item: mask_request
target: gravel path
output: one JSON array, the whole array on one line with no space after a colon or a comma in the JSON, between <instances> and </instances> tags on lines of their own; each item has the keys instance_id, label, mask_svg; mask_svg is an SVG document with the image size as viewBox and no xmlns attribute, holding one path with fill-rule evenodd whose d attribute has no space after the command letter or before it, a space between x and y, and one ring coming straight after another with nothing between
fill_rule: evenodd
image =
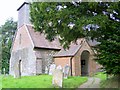
<instances>
[{"instance_id":1,"label":"gravel path","mask_svg":"<svg viewBox=\"0 0 120 90\"><path fill-rule=\"evenodd\" d=\"M100 88L100 86L99 85L101 80L98 78L93 77L89 77L87 82L83 84L79 87L77 88Z\"/></svg>"}]
</instances>

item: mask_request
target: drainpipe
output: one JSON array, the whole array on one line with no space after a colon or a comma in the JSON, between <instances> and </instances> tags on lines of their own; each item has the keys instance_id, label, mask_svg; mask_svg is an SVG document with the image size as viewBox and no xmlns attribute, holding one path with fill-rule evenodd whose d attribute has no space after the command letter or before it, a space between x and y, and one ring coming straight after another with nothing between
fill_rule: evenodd
<instances>
[{"instance_id":1,"label":"drainpipe","mask_svg":"<svg viewBox=\"0 0 120 90\"><path fill-rule=\"evenodd\" d=\"M73 76L72 73L72 63L73 55L70 59L70 63L71 69L71 76Z\"/></svg>"}]
</instances>

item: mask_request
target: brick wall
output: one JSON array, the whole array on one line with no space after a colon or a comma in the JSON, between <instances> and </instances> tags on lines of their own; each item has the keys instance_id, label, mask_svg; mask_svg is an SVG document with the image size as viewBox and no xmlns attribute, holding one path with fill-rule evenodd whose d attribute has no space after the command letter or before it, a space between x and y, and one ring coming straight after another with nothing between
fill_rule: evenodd
<instances>
[{"instance_id":1,"label":"brick wall","mask_svg":"<svg viewBox=\"0 0 120 90\"><path fill-rule=\"evenodd\" d=\"M85 51L89 52L88 57L89 58L88 63L88 67L87 65L88 71L88 75L92 76L91 75L95 72L96 72L96 65L97 65L95 61L93 60L94 56L94 53L86 41L84 40L83 44L82 45L82 46L75 55L72 59L72 74L73 76L77 76L81 75L81 55L83 51ZM61 65L63 67L67 64L71 65L70 64L70 58L72 57L56 57L55 56L54 61L56 65Z\"/></svg>"}]
</instances>

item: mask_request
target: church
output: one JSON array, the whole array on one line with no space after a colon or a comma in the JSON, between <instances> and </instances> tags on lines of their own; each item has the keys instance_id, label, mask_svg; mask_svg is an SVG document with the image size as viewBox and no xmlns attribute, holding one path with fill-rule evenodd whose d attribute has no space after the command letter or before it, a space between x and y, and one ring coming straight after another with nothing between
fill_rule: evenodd
<instances>
[{"instance_id":1,"label":"church","mask_svg":"<svg viewBox=\"0 0 120 90\"><path fill-rule=\"evenodd\" d=\"M45 74L45 69L48 68L49 70L50 65L54 62L57 66L60 65L63 67L67 64L70 66L70 75L73 76L82 76L87 75L85 76L90 76L96 72L98 70L99 66L94 60L95 51L91 48L95 46L97 42L95 41L87 40L83 38L81 38L77 40L77 44L73 43L71 44L69 49L67 50L65 50L61 47L58 39L55 39L55 40L51 42L46 39L44 34L40 34L40 32L35 31L29 19L29 6L30 6L28 2L25 2L17 9L18 13L18 23L17 30L15 34L11 49L11 56L10 61L9 74L12 75L18 74L21 76L27 76L36 75Z\"/></svg>"}]
</instances>

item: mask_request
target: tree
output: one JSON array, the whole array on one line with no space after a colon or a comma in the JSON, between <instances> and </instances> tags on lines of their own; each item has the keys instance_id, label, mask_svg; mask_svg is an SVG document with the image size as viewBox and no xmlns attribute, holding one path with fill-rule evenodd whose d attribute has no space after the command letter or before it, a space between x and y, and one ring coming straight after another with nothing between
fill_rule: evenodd
<instances>
[{"instance_id":1,"label":"tree","mask_svg":"<svg viewBox=\"0 0 120 90\"><path fill-rule=\"evenodd\" d=\"M94 39L100 43L97 47L98 54L95 56L97 56L97 60L100 64L104 66L104 68L108 74L112 74L117 75L115 74L120 74L120 28L120 2L75 2L67 3L69 2L59 3L56 2L52 3L44 3L46 2L39 3L35 3L35 2L31 4L30 9L31 21L34 25L35 30L39 31L46 34L46 38L51 41L57 36L59 36L59 38L61 45L63 45L64 48L67 48L70 44L71 42L75 41L79 38L83 37L87 39L87 38Z\"/></svg>"},{"instance_id":2,"label":"tree","mask_svg":"<svg viewBox=\"0 0 120 90\"><path fill-rule=\"evenodd\" d=\"M12 43L12 42L14 35L15 31L17 28L17 22L14 22L12 18L11 18L7 20L4 25L1 26L0 31L2 31L2 39L1 37L2 45L2 55L1 53L2 57L2 67L1 68L3 74L3 68L5 68L5 73L9 73L9 65L10 55L10 51Z\"/></svg>"}]
</instances>

